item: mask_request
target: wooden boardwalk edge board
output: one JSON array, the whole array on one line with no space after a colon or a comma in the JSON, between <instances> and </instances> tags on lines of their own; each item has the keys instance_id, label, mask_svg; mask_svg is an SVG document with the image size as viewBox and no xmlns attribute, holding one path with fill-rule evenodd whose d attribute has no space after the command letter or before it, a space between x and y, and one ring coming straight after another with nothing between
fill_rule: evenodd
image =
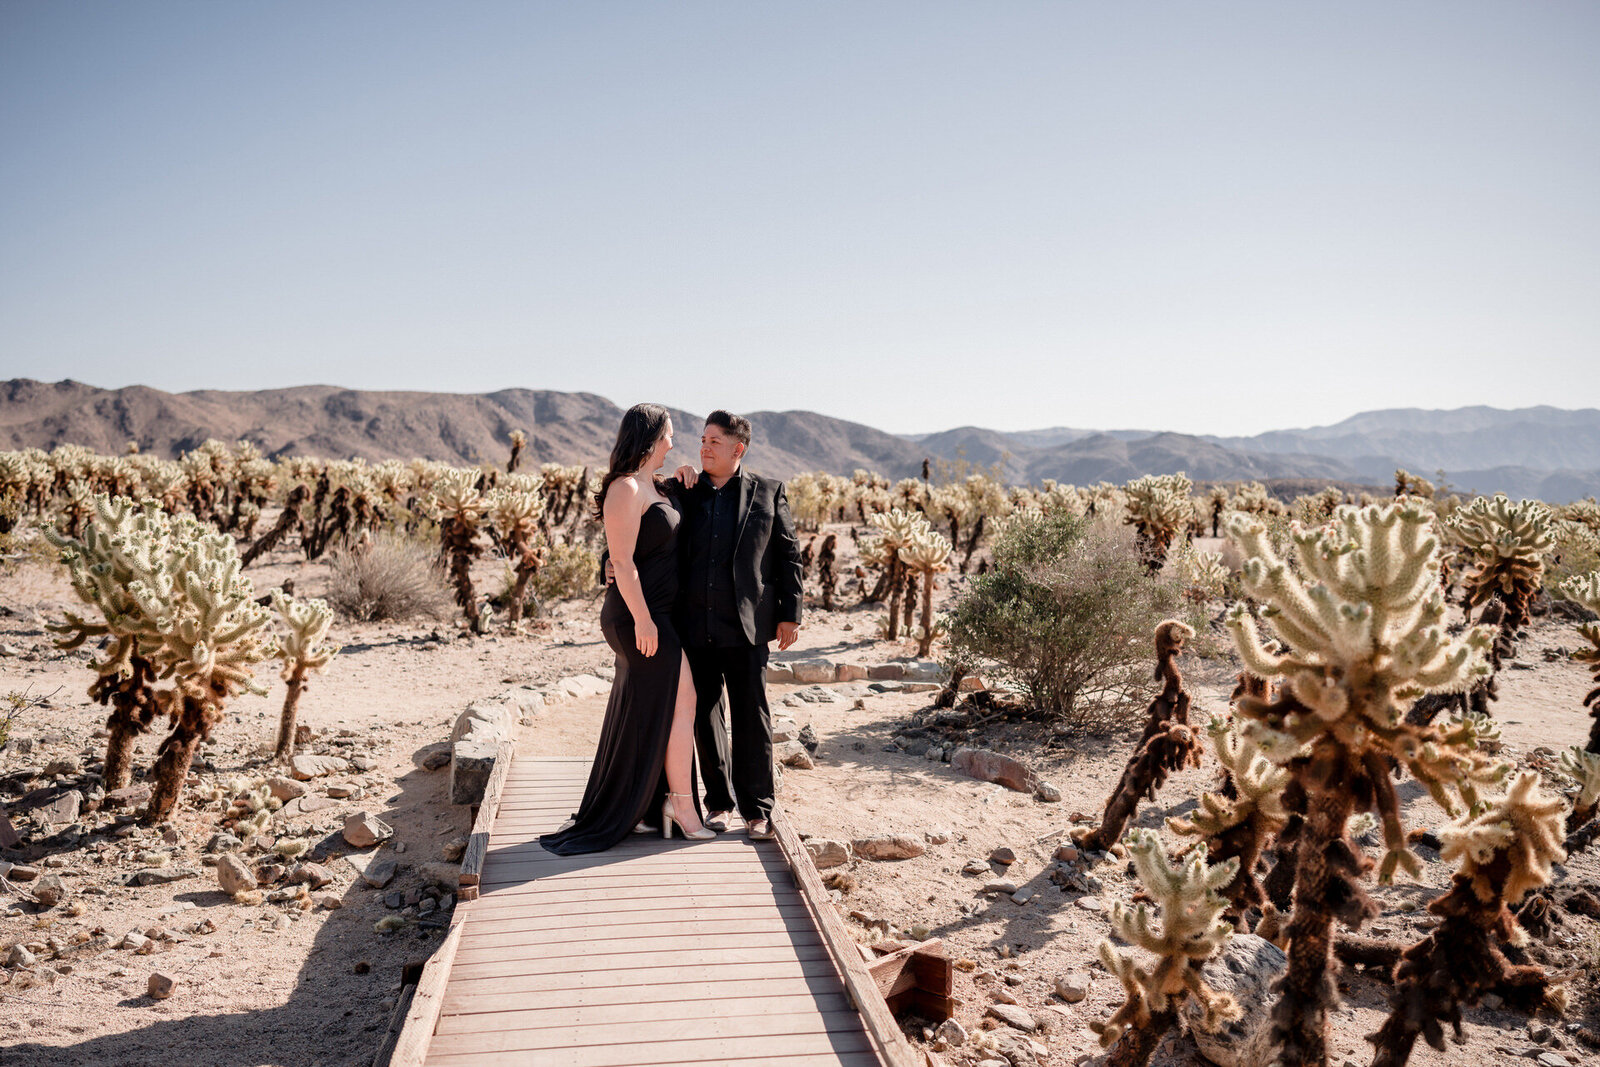
<instances>
[{"instance_id":1,"label":"wooden boardwalk edge board","mask_svg":"<svg viewBox=\"0 0 1600 1067\"><path fill-rule=\"evenodd\" d=\"M867 1032L887 1067L918 1067L923 1061L905 1038L867 967L854 940L837 914L809 854L781 811L775 807L770 820L778 844L793 873L802 897L808 905L826 946L842 974L847 990L857 1009Z\"/></svg>"},{"instance_id":2,"label":"wooden boardwalk edge board","mask_svg":"<svg viewBox=\"0 0 1600 1067\"><path fill-rule=\"evenodd\" d=\"M497 750L495 764L485 788L485 792L477 813L467 847L462 858L457 896L458 902L478 899L481 875L501 797L515 754L515 743L513 739L501 743Z\"/></svg>"},{"instance_id":3,"label":"wooden boardwalk edge board","mask_svg":"<svg viewBox=\"0 0 1600 1067\"><path fill-rule=\"evenodd\" d=\"M440 1014L455 955L460 942L464 924L457 920L440 947L425 964L394 1051L389 1061L389 1067L422 1067Z\"/></svg>"}]
</instances>

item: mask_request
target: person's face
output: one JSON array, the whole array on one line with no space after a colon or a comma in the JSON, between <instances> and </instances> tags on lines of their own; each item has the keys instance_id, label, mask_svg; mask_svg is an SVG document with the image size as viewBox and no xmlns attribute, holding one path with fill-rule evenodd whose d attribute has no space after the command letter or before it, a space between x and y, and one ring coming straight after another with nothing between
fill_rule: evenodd
<instances>
[{"instance_id":1,"label":"person's face","mask_svg":"<svg viewBox=\"0 0 1600 1067\"><path fill-rule=\"evenodd\" d=\"M701 440L700 456L702 469L714 478L733 474L746 446L728 431L715 424L707 424L704 428Z\"/></svg>"},{"instance_id":2,"label":"person's face","mask_svg":"<svg viewBox=\"0 0 1600 1067\"><path fill-rule=\"evenodd\" d=\"M671 449L673 444L673 427L669 417L665 423L663 430L652 451L652 460L658 465L663 462L666 455Z\"/></svg>"}]
</instances>

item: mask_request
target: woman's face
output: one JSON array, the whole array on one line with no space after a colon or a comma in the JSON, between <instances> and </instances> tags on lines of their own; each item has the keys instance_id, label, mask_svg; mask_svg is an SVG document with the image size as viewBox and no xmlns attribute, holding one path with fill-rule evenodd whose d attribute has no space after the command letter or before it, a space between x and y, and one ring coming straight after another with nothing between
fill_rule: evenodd
<instances>
[{"instance_id":1,"label":"woman's face","mask_svg":"<svg viewBox=\"0 0 1600 1067\"><path fill-rule=\"evenodd\" d=\"M670 417L666 420L661 436L657 440L653 453L655 459L663 460L666 454L671 450L673 442L673 428Z\"/></svg>"}]
</instances>

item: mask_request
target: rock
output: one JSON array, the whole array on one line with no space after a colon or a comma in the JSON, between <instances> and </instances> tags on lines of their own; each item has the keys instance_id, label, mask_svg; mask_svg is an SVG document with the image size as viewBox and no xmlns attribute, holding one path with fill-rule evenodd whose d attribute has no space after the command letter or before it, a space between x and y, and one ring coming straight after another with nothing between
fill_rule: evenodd
<instances>
[{"instance_id":1,"label":"rock","mask_svg":"<svg viewBox=\"0 0 1600 1067\"><path fill-rule=\"evenodd\" d=\"M389 858L375 858L361 869L360 875L363 881L374 888L381 888L387 885L394 877L397 871L397 862Z\"/></svg>"},{"instance_id":2,"label":"rock","mask_svg":"<svg viewBox=\"0 0 1600 1067\"><path fill-rule=\"evenodd\" d=\"M944 1041L948 1045L953 1047L963 1045L969 1036L966 1029L956 1018L950 1018L941 1023L934 1033L935 1039Z\"/></svg>"},{"instance_id":3,"label":"rock","mask_svg":"<svg viewBox=\"0 0 1600 1067\"><path fill-rule=\"evenodd\" d=\"M340 910L343 905L342 899L337 892L325 892L312 897L315 905L325 910Z\"/></svg>"},{"instance_id":4,"label":"rock","mask_svg":"<svg viewBox=\"0 0 1600 1067\"><path fill-rule=\"evenodd\" d=\"M962 873L969 875L989 874L991 869L987 862L981 859L974 858L968 860L962 868Z\"/></svg>"},{"instance_id":5,"label":"rock","mask_svg":"<svg viewBox=\"0 0 1600 1067\"><path fill-rule=\"evenodd\" d=\"M834 680L838 682L849 682L866 680L868 676L867 668L859 665L844 663L838 663L836 667Z\"/></svg>"},{"instance_id":6,"label":"rock","mask_svg":"<svg viewBox=\"0 0 1600 1067\"><path fill-rule=\"evenodd\" d=\"M39 878L32 890L34 897L39 904L46 908L54 907L67 897L68 891L60 875L54 874L49 874Z\"/></svg>"},{"instance_id":7,"label":"rock","mask_svg":"<svg viewBox=\"0 0 1600 1067\"><path fill-rule=\"evenodd\" d=\"M994 1003L1004 1005L1017 1005L1020 1003L1015 995L1005 988L998 988L990 992L991 999Z\"/></svg>"},{"instance_id":8,"label":"rock","mask_svg":"<svg viewBox=\"0 0 1600 1067\"><path fill-rule=\"evenodd\" d=\"M1018 885L1012 880L997 880L986 883L983 888L983 893L1012 894L1018 891Z\"/></svg>"},{"instance_id":9,"label":"rock","mask_svg":"<svg viewBox=\"0 0 1600 1067\"><path fill-rule=\"evenodd\" d=\"M77 821L81 812L84 798L81 791L75 789L67 791L36 811L37 816L45 826L68 825Z\"/></svg>"},{"instance_id":10,"label":"rock","mask_svg":"<svg viewBox=\"0 0 1600 1067\"><path fill-rule=\"evenodd\" d=\"M940 828L928 830L924 834L925 840L930 844L938 845L948 843L951 839L950 831Z\"/></svg>"},{"instance_id":11,"label":"rock","mask_svg":"<svg viewBox=\"0 0 1600 1067\"><path fill-rule=\"evenodd\" d=\"M302 781L337 773L347 773L351 768L350 762L342 757L308 754L302 754L292 757L290 764L293 777Z\"/></svg>"},{"instance_id":12,"label":"rock","mask_svg":"<svg viewBox=\"0 0 1600 1067\"><path fill-rule=\"evenodd\" d=\"M824 659L810 659L792 662L788 665L795 681L800 684L833 683L836 679L836 668L832 661Z\"/></svg>"},{"instance_id":13,"label":"rock","mask_svg":"<svg viewBox=\"0 0 1600 1067\"><path fill-rule=\"evenodd\" d=\"M1018 761L986 749L976 749L963 747L956 750L951 757L951 768L979 780L994 782L1016 791L1032 793L1036 790L1037 778L1030 769Z\"/></svg>"},{"instance_id":14,"label":"rock","mask_svg":"<svg viewBox=\"0 0 1600 1067\"><path fill-rule=\"evenodd\" d=\"M201 873L198 869L185 867L163 867L141 869L134 875L134 879L139 885L144 886L166 884L185 879L199 877Z\"/></svg>"},{"instance_id":15,"label":"rock","mask_svg":"<svg viewBox=\"0 0 1600 1067\"><path fill-rule=\"evenodd\" d=\"M252 890L257 886L255 875L244 861L232 853L226 853L218 856L216 869L217 879L221 890L230 896Z\"/></svg>"},{"instance_id":16,"label":"rock","mask_svg":"<svg viewBox=\"0 0 1600 1067\"><path fill-rule=\"evenodd\" d=\"M1559 1053L1546 1051L1538 1054L1534 1061L1542 1067L1572 1067L1571 1062Z\"/></svg>"},{"instance_id":17,"label":"rock","mask_svg":"<svg viewBox=\"0 0 1600 1067\"><path fill-rule=\"evenodd\" d=\"M901 860L923 855L926 849L923 843L907 835L884 834L854 839L851 843L853 851L859 856L875 860Z\"/></svg>"},{"instance_id":18,"label":"rock","mask_svg":"<svg viewBox=\"0 0 1600 1067\"><path fill-rule=\"evenodd\" d=\"M137 953L147 948L150 944L150 939L140 932L128 932L118 944L118 948L132 951Z\"/></svg>"},{"instance_id":19,"label":"rock","mask_svg":"<svg viewBox=\"0 0 1600 1067\"><path fill-rule=\"evenodd\" d=\"M421 766L426 770L432 772L441 770L450 765L451 759L451 753L448 747L437 747L421 758Z\"/></svg>"},{"instance_id":20,"label":"rock","mask_svg":"<svg viewBox=\"0 0 1600 1067\"><path fill-rule=\"evenodd\" d=\"M1068 1003L1078 1003L1085 999L1090 988L1091 980L1087 973L1074 971L1058 977L1055 982L1054 989L1056 995Z\"/></svg>"},{"instance_id":21,"label":"rock","mask_svg":"<svg viewBox=\"0 0 1600 1067\"><path fill-rule=\"evenodd\" d=\"M831 839L813 838L805 841L804 846L814 865L819 871L840 866L848 863L851 857L851 847L848 843Z\"/></svg>"},{"instance_id":22,"label":"rock","mask_svg":"<svg viewBox=\"0 0 1600 1067\"><path fill-rule=\"evenodd\" d=\"M289 880L291 884L306 884L310 890L320 889L333 881L333 874L329 869L319 864L311 862L304 862L297 865L290 873Z\"/></svg>"},{"instance_id":23,"label":"rock","mask_svg":"<svg viewBox=\"0 0 1600 1067\"><path fill-rule=\"evenodd\" d=\"M151 792L151 786L144 784L136 784L107 792L102 801L102 807L111 808L126 806L131 807L148 802Z\"/></svg>"},{"instance_id":24,"label":"rock","mask_svg":"<svg viewBox=\"0 0 1600 1067\"><path fill-rule=\"evenodd\" d=\"M272 796L285 803L304 796L308 793L308 787L301 782L294 779L278 776L267 779L266 785L269 792Z\"/></svg>"},{"instance_id":25,"label":"rock","mask_svg":"<svg viewBox=\"0 0 1600 1067\"><path fill-rule=\"evenodd\" d=\"M1091 912L1099 912L1104 909L1104 905L1098 898L1091 896L1085 896L1080 898L1075 902L1078 907Z\"/></svg>"},{"instance_id":26,"label":"rock","mask_svg":"<svg viewBox=\"0 0 1600 1067\"><path fill-rule=\"evenodd\" d=\"M1287 956L1272 943L1252 934L1235 934L1221 952L1205 964L1202 970L1203 978L1213 990L1232 995L1242 1010L1241 1018L1214 1033L1204 1033L1198 1025L1203 1013L1198 1004L1185 1004L1184 1013L1190 1024L1190 1030L1202 1054L1219 1067L1250 1067L1257 1062L1258 1052L1251 1047L1256 1038L1265 1035L1274 997L1269 988L1287 967Z\"/></svg>"},{"instance_id":27,"label":"rock","mask_svg":"<svg viewBox=\"0 0 1600 1067\"><path fill-rule=\"evenodd\" d=\"M810 752L797 741L790 741L774 746L774 758L783 765L808 770L815 768L815 761Z\"/></svg>"},{"instance_id":28,"label":"rock","mask_svg":"<svg viewBox=\"0 0 1600 1067\"><path fill-rule=\"evenodd\" d=\"M169 998L174 992L175 978L159 972L150 974L147 984L147 995L154 999L160 1000Z\"/></svg>"},{"instance_id":29,"label":"rock","mask_svg":"<svg viewBox=\"0 0 1600 1067\"><path fill-rule=\"evenodd\" d=\"M39 876L40 872L39 868L21 864L12 864L0 873L13 882L24 882L31 881Z\"/></svg>"},{"instance_id":30,"label":"rock","mask_svg":"<svg viewBox=\"0 0 1600 1067\"><path fill-rule=\"evenodd\" d=\"M940 683L946 680L948 673L941 664L933 660L913 660L904 664L901 680L922 683Z\"/></svg>"},{"instance_id":31,"label":"rock","mask_svg":"<svg viewBox=\"0 0 1600 1067\"><path fill-rule=\"evenodd\" d=\"M1039 781L1035 787L1035 796L1042 802L1053 803L1061 801L1061 793L1058 787L1049 782Z\"/></svg>"},{"instance_id":32,"label":"rock","mask_svg":"<svg viewBox=\"0 0 1600 1067\"><path fill-rule=\"evenodd\" d=\"M1008 866L1016 862L1017 857L1013 849L1007 846L999 846L992 850L989 857L990 861L1004 866Z\"/></svg>"},{"instance_id":33,"label":"rock","mask_svg":"<svg viewBox=\"0 0 1600 1067\"><path fill-rule=\"evenodd\" d=\"M37 961L37 957L21 943L13 946L6 958L6 967L14 969L33 966Z\"/></svg>"},{"instance_id":34,"label":"rock","mask_svg":"<svg viewBox=\"0 0 1600 1067\"><path fill-rule=\"evenodd\" d=\"M989 1005L986 1014L998 1019L1006 1024L1022 1031L1031 1033L1037 1030L1037 1023L1030 1014L1019 1006L999 1003Z\"/></svg>"},{"instance_id":35,"label":"rock","mask_svg":"<svg viewBox=\"0 0 1600 1067\"><path fill-rule=\"evenodd\" d=\"M328 798L343 799L360 799L364 794L364 789L360 784L351 782L331 783L326 790Z\"/></svg>"},{"instance_id":36,"label":"rock","mask_svg":"<svg viewBox=\"0 0 1600 1067\"><path fill-rule=\"evenodd\" d=\"M771 664L766 668L765 680L769 683L793 683L795 679L793 672L786 664Z\"/></svg>"},{"instance_id":37,"label":"rock","mask_svg":"<svg viewBox=\"0 0 1600 1067\"><path fill-rule=\"evenodd\" d=\"M273 863L261 866L255 869L254 874L257 885L270 885L281 879L286 874L286 868L280 864Z\"/></svg>"},{"instance_id":38,"label":"rock","mask_svg":"<svg viewBox=\"0 0 1600 1067\"><path fill-rule=\"evenodd\" d=\"M867 678L878 681L893 681L897 682L903 680L905 676L905 667L897 663L870 666L867 670Z\"/></svg>"},{"instance_id":39,"label":"rock","mask_svg":"<svg viewBox=\"0 0 1600 1067\"><path fill-rule=\"evenodd\" d=\"M1529 1039L1537 1044L1548 1044L1554 1035L1551 1027L1535 1020L1528 1023L1527 1030Z\"/></svg>"},{"instance_id":40,"label":"rock","mask_svg":"<svg viewBox=\"0 0 1600 1067\"><path fill-rule=\"evenodd\" d=\"M234 851L240 849L244 843L240 839L230 833L220 832L213 835L203 850L208 854L214 854Z\"/></svg>"},{"instance_id":41,"label":"rock","mask_svg":"<svg viewBox=\"0 0 1600 1067\"><path fill-rule=\"evenodd\" d=\"M868 687L869 691L880 694L882 693L897 692L903 689L903 684L898 681L881 681L871 683Z\"/></svg>"},{"instance_id":42,"label":"rock","mask_svg":"<svg viewBox=\"0 0 1600 1067\"><path fill-rule=\"evenodd\" d=\"M1055 852L1054 857L1057 861L1064 862L1075 862L1079 860L1080 856L1080 851L1076 846L1070 845L1062 845Z\"/></svg>"},{"instance_id":43,"label":"rock","mask_svg":"<svg viewBox=\"0 0 1600 1067\"><path fill-rule=\"evenodd\" d=\"M469 844L468 838L459 835L442 844L441 854L446 861L453 862L458 862L461 858Z\"/></svg>"},{"instance_id":44,"label":"rock","mask_svg":"<svg viewBox=\"0 0 1600 1067\"><path fill-rule=\"evenodd\" d=\"M45 775L59 777L77 775L81 769L80 761L72 756L49 761L44 768Z\"/></svg>"},{"instance_id":45,"label":"rock","mask_svg":"<svg viewBox=\"0 0 1600 1067\"><path fill-rule=\"evenodd\" d=\"M375 816L367 812L357 812L346 819L342 831L342 835L345 841L354 848L364 848L373 846L391 838L394 833L393 829Z\"/></svg>"},{"instance_id":46,"label":"rock","mask_svg":"<svg viewBox=\"0 0 1600 1067\"><path fill-rule=\"evenodd\" d=\"M814 755L819 745L819 740L812 725L808 723L802 727L798 735L798 739L808 752Z\"/></svg>"},{"instance_id":47,"label":"rock","mask_svg":"<svg viewBox=\"0 0 1600 1067\"><path fill-rule=\"evenodd\" d=\"M1038 891L1032 886L1025 886L1020 888L1010 896L1014 903L1021 905L1027 904Z\"/></svg>"}]
</instances>

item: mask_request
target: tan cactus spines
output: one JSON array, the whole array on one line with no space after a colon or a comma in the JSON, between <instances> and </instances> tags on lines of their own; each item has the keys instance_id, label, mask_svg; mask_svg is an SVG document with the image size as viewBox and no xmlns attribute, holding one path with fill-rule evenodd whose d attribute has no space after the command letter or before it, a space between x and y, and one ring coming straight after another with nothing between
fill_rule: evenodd
<instances>
[{"instance_id":1,"label":"tan cactus spines","mask_svg":"<svg viewBox=\"0 0 1600 1067\"><path fill-rule=\"evenodd\" d=\"M1419 476L1414 475L1404 469L1397 469L1395 473L1395 487L1394 496L1398 498L1413 497L1431 501L1435 494L1435 487L1433 483Z\"/></svg>"},{"instance_id":2,"label":"tan cactus spines","mask_svg":"<svg viewBox=\"0 0 1600 1067\"><path fill-rule=\"evenodd\" d=\"M905 567L900 558L900 551L913 544L916 538L931 532L927 519L919 512L896 508L869 515L867 520L876 533L874 548L886 571L889 612L887 639L894 640L898 637L901 604L905 581Z\"/></svg>"},{"instance_id":3,"label":"tan cactus spines","mask_svg":"<svg viewBox=\"0 0 1600 1067\"><path fill-rule=\"evenodd\" d=\"M1160 909L1159 927L1149 905L1114 903L1108 912L1112 929L1122 940L1156 957L1153 966L1142 965L1133 953L1118 950L1107 940L1099 944L1099 956L1106 969L1118 978L1126 994L1124 1002L1105 1023L1091 1023L1103 1047L1111 1048L1106 1060L1108 1067L1142 1067L1167 1031L1177 1024L1182 1003L1192 997L1203 1007L1201 1028L1212 1031L1242 1015L1233 997L1210 988L1203 979L1200 967L1230 940L1234 927L1221 918L1229 902L1217 891L1235 877L1238 865L1236 858L1210 864L1203 844L1176 863L1169 859L1157 833L1136 828L1126 836L1127 851L1146 893Z\"/></svg>"},{"instance_id":4,"label":"tan cactus spines","mask_svg":"<svg viewBox=\"0 0 1600 1067\"><path fill-rule=\"evenodd\" d=\"M1292 774L1267 758L1258 744L1228 716L1214 716L1206 728L1215 757L1225 773L1223 792L1202 794L1197 810L1186 817L1169 818L1166 825L1180 835L1198 837L1216 860L1238 859L1236 876L1219 891L1231 901L1230 914L1237 921L1251 908L1261 908L1266 899L1255 876L1255 868L1266 844L1287 822L1289 814L1284 805L1284 794Z\"/></svg>"},{"instance_id":5,"label":"tan cactus spines","mask_svg":"<svg viewBox=\"0 0 1600 1067\"><path fill-rule=\"evenodd\" d=\"M1184 543L1177 552L1173 561L1186 600L1202 605L1224 598L1230 573L1222 561L1222 553L1198 550L1190 543Z\"/></svg>"},{"instance_id":6,"label":"tan cactus spines","mask_svg":"<svg viewBox=\"0 0 1600 1067\"><path fill-rule=\"evenodd\" d=\"M1594 686L1583 700L1594 720L1586 747L1589 752L1600 753L1600 623L1587 622L1578 625L1578 632L1591 647L1573 652L1573 659L1586 664L1592 669ZM1560 588L1565 596L1592 611L1600 612L1600 571L1568 579Z\"/></svg>"},{"instance_id":7,"label":"tan cactus spines","mask_svg":"<svg viewBox=\"0 0 1600 1067\"><path fill-rule=\"evenodd\" d=\"M1345 833L1355 810L1371 810L1381 821L1386 850L1379 876L1387 880L1400 867L1415 875L1421 865L1407 847L1390 760L1410 771L1451 815L1477 801L1480 789L1499 780L1508 769L1475 750L1482 722L1471 718L1439 727L1407 723L1404 716L1414 698L1431 691L1460 691L1487 672L1485 657L1493 635L1481 626L1453 638L1444 631L1445 604L1438 583L1438 542L1429 512L1406 502L1382 508L1341 507L1331 522L1309 532L1293 525L1298 571L1277 556L1261 520L1236 514L1228 531L1245 556L1242 580L1247 591L1264 604L1260 615L1292 649L1287 652L1264 643L1245 605L1236 605L1226 618L1246 670L1264 679L1283 679L1275 700L1240 697L1237 713L1283 736L1275 751L1307 798L1297 853L1288 967L1271 1034L1280 1056L1293 1063L1325 1064L1327 1014L1335 999L1330 976L1333 920L1355 929L1375 911L1357 879L1370 865Z\"/></svg>"},{"instance_id":8,"label":"tan cactus spines","mask_svg":"<svg viewBox=\"0 0 1600 1067\"><path fill-rule=\"evenodd\" d=\"M301 600L282 592L273 594L272 606L286 627L286 632L278 645L278 655L284 662L281 675L287 685L273 756L279 760L288 760L294 753L298 704L309 673L323 673L339 649L323 644L333 620L333 610L321 599Z\"/></svg>"},{"instance_id":9,"label":"tan cactus spines","mask_svg":"<svg viewBox=\"0 0 1600 1067\"><path fill-rule=\"evenodd\" d=\"M1503 626L1513 633L1528 624L1530 600L1541 588L1546 556L1554 545L1551 510L1540 502L1529 500L1513 502L1501 494L1493 498L1480 497L1456 511L1448 525L1453 535L1465 548L1473 565L1464 577L1468 606L1479 607L1493 595L1505 602L1507 612Z\"/></svg>"},{"instance_id":10,"label":"tan cactus spines","mask_svg":"<svg viewBox=\"0 0 1600 1067\"><path fill-rule=\"evenodd\" d=\"M1571 833L1595 816L1597 807L1600 803L1600 753L1588 751L1578 746L1571 746L1561 754L1560 765L1561 771L1578 783L1578 793L1574 796L1572 808L1567 820L1566 831Z\"/></svg>"},{"instance_id":11,"label":"tan cactus spines","mask_svg":"<svg viewBox=\"0 0 1600 1067\"><path fill-rule=\"evenodd\" d=\"M471 562L483 552L483 546L476 537L490 502L479 492L477 471L451 469L441 474L434 483L430 499L430 511L439 524L442 553L449 559L449 572L456 591L456 602L462 609L471 629L476 633L480 627L480 610L470 572Z\"/></svg>"},{"instance_id":12,"label":"tan cactus spines","mask_svg":"<svg viewBox=\"0 0 1600 1067\"><path fill-rule=\"evenodd\" d=\"M932 597L935 574L946 570L952 543L931 530L923 530L914 535L910 543L899 549L899 559L913 577L921 579L921 613L917 655L922 658L928 657L935 634L933 619Z\"/></svg>"},{"instance_id":13,"label":"tan cactus spines","mask_svg":"<svg viewBox=\"0 0 1600 1067\"><path fill-rule=\"evenodd\" d=\"M1445 1049L1443 1026L1449 1022L1459 1039L1463 1008L1472 1006L1488 991L1498 992L1509 1005L1527 1010L1564 999L1538 966L1510 964L1500 946L1519 943L1520 933L1511 910L1529 891L1549 883L1553 863L1562 860L1561 832L1564 803L1542 792L1537 772L1526 771L1512 781L1506 794L1491 801L1485 810L1461 820L1440 832L1442 859L1460 864L1449 891L1429 904L1428 910L1442 919L1426 938L1406 950L1395 970L1390 1015L1380 1030L1367 1038L1377 1047L1373 1067L1402 1067L1419 1035L1437 1050Z\"/></svg>"},{"instance_id":14,"label":"tan cactus spines","mask_svg":"<svg viewBox=\"0 0 1600 1067\"><path fill-rule=\"evenodd\" d=\"M1152 475L1133 480L1126 485L1126 523L1134 525L1141 554L1148 570L1153 574L1160 570L1174 537L1186 529L1194 511L1189 496L1193 483L1182 473L1170 475Z\"/></svg>"},{"instance_id":15,"label":"tan cactus spines","mask_svg":"<svg viewBox=\"0 0 1600 1067\"><path fill-rule=\"evenodd\" d=\"M512 565L514 575L507 621L514 627L521 621L529 584L546 559L546 545L540 530L545 510L545 500L539 489L525 480L508 476L511 480L491 493L488 499L488 517Z\"/></svg>"},{"instance_id":16,"label":"tan cactus spines","mask_svg":"<svg viewBox=\"0 0 1600 1067\"><path fill-rule=\"evenodd\" d=\"M520 463L521 457L527 441L527 434L522 429L513 429L509 435L509 441L511 448L506 467L506 474L515 473Z\"/></svg>"},{"instance_id":17,"label":"tan cactus spines","mask_svg":"<svg viewBox=\"0 0 1600 1067\"><path fill-rule=\"evenodd\" d=\"M1152 799L1173 771L1199 763L1199 741L1187 721L1191 700L1175 661L1186 641L1194 637L1194 630L1178 620L1165 620L1155 628L1156 678L1164 684L1148 709L1145 730L1107 802L1098 828L1080 827L1071 832L1072 839L1085 848L1104 851L1119 839L1141 798Z\"/></svg>"}]
</instances>

